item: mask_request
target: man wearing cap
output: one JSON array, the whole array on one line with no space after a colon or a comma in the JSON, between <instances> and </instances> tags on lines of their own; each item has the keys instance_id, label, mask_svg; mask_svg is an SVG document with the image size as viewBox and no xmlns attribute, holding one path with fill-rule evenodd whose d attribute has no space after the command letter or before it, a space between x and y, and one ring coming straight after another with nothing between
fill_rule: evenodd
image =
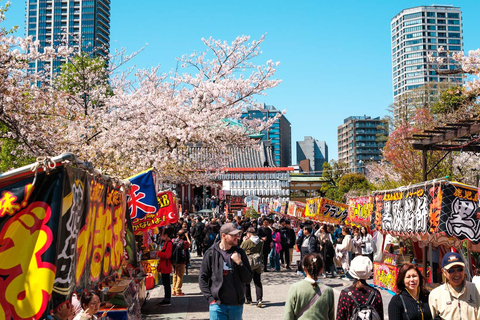
<instances>
[{"instance_id":1,"label":"man wearing cap","mask_svg":"<svg viewBox=\"0 0 480 320\"><path fill-rule=\"evenodd\" d=\"M432 314L435 319L461 319L463 320L480 319L480 295L476 287L472 282L466 282L465 265L460 254L452 252L448 252L443 258L441 264L443 273L446 279L446 283L434 289L429 296L429 303Z\"/></svg>"},{"instance_id":2,"label":"man wearing cap","mask_svg":"<svg viewBox=\"0 0 480 320\"><path fill-rule=\"evenodd\" d=\"M238 243L239 237L242 231L237 229L232 223L225 223L220 229L221 240L208 249L205 253L200 270L199 281L200 290L207 299L210 305L209 310L211 319L235 319L242 320L243 306L245 302L245 284L252 281L253 274L247 257L243 249L238 247Z\"/></svg>"}]
</instances>

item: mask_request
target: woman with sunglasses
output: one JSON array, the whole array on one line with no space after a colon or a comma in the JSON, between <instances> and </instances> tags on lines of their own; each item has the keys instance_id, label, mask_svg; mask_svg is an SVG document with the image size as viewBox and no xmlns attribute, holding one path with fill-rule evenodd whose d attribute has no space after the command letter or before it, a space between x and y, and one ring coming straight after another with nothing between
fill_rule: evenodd
<instances>
[{"instance_id":1,"label":"woman with sunglasses","mask_svg":"<svg viewBox=\"0 0 480 320\"><path fill-rule=\"evenodd\" d=\"M466 281L465 264L461 255L455 252L449 252L444 255L441 264L444 277L445 275L446 283L434 289L429 296L429 303L432 315L436 319L480 319L480 294L474 283Z\"/></svg>"},{"instance_id":2,"label":"woman with sunglasses","mask_svg":"<svg viewBox=\"0 0 480 320\"><path fill-rule=\"evenodd\" d=\"M388 307L388 316L390 320L432 320L432 315L428 303L428 294L425 289L423 276L417 266L410 263L405 263L400 269L398 273L396 285L397 287L397 294L391 300Z\"/></svg>"}]
</instances>

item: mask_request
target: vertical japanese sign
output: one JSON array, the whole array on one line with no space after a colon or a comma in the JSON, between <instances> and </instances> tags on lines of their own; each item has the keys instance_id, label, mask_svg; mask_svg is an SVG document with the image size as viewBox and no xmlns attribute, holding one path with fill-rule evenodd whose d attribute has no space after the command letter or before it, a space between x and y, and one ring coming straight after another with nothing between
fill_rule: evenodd
<instances>
[{"instance_id":1,"label":"vertical japanese sign","mask_svg":"<svg viewBox=\"0 0 480 320\"><path fill-rule=\"evenodd\" d=\"M59 228L58 224L61 212L63 171L57 168L49 174L39 173L35 185L32 185L33 178L29 178L0 189L0 319L40 319L46 310L51 295L56 272L55 257L55 250L57 243Z\"/></svg>"},{"instance_id":2,"label":"vertical japanese sign","mask_svg":"<svg viewBox=\"0 0 480 320\"><path fill-rule=\"evenodd\" d=\"M374 203L374 196L363 196L365 197L360 197L349 199L348 212L346 222L350 224L359 225L361 226L370 227L373 213Z\"/></svg>"}]
</instances>

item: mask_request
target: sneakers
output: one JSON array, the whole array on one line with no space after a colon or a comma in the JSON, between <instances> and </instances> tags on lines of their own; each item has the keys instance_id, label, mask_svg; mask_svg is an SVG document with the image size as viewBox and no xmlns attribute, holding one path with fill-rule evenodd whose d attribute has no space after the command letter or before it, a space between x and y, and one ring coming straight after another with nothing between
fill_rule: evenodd
<instances>
[{"instance_id":1,"label":"sneakers","mask_svg":"<svg viewBox=\"0 0 480 320\"><path fill-rule=\"evenodd\" d=\"M287 265L286 270L293 270L288 266Z\"/></svg>"},{"instance_id":2,"label":"sneakers","mask_svg":"<svg viewBox=\"0 0 480 320\"><path fill-rule=\"evenodd\" d=\"M157 304L160 306L171 306L171 302L169 301L163 300Z\"/></svg>"},{"instance_id":3,"label":"sneakers","mask_svg":"<svg viewBox=\"0 0 480 320\"><path fill-rule=\"evenodd\" d=\"M251 300L247 300L246 299L245 304L252 304L252 301Z\"/></svg>"},{"instance_id":4,"label":"sneakers","mask_svg":"<svg viewBox=\"0 0 480 320\"><path fill-rule=\"evenodd\" d=\"M256 305L258 306L256 307L262 308L263 306L262 300L258 300Z\"/></svg>"},{"instance_id":5,"label":"sneakers","mask_svg":"<svg viewBox=\"0 0 480 320\"><path fill-rule=\"evenodd\" d=\"M323 273L321 276L322 279L325 279L326 277L325 273L324 275Z\"/></svg>"}]
</instances>

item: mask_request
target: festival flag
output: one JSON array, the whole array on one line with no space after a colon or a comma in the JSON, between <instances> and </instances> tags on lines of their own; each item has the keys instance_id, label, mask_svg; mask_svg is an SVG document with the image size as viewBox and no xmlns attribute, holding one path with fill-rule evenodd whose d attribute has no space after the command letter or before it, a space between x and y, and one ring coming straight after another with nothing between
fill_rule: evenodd
<instances>
[{"instance_id":1,"label":"festival flag","mask_svg":"<svg viewBox=\"0 0 480 320\"><path fill-rule=\"evenodd\" d=\"M128 205L130 212L130 216L132 220L137 219L142 219L148 214L155 214L159 210L152 170L148 170L127 179L131 182L131 189L130 196L128 201Z\"/></svg>"},{"instance_id":2,"label":"festival flag","mask_svg":"<svg viewBox=\"0 0 480 320\"><path fill-rule=\"evenodd\" d=\"M178 222L178 212L177 205L174 194L170 190L165 192L159 192L157 195L157 202L159 208L157 212L152 214L150 213L144 217L140 219L133 219L132 224L134 233L139 234L144 231L153 228L160 227Z\"/></svg>"}]
</instances>

